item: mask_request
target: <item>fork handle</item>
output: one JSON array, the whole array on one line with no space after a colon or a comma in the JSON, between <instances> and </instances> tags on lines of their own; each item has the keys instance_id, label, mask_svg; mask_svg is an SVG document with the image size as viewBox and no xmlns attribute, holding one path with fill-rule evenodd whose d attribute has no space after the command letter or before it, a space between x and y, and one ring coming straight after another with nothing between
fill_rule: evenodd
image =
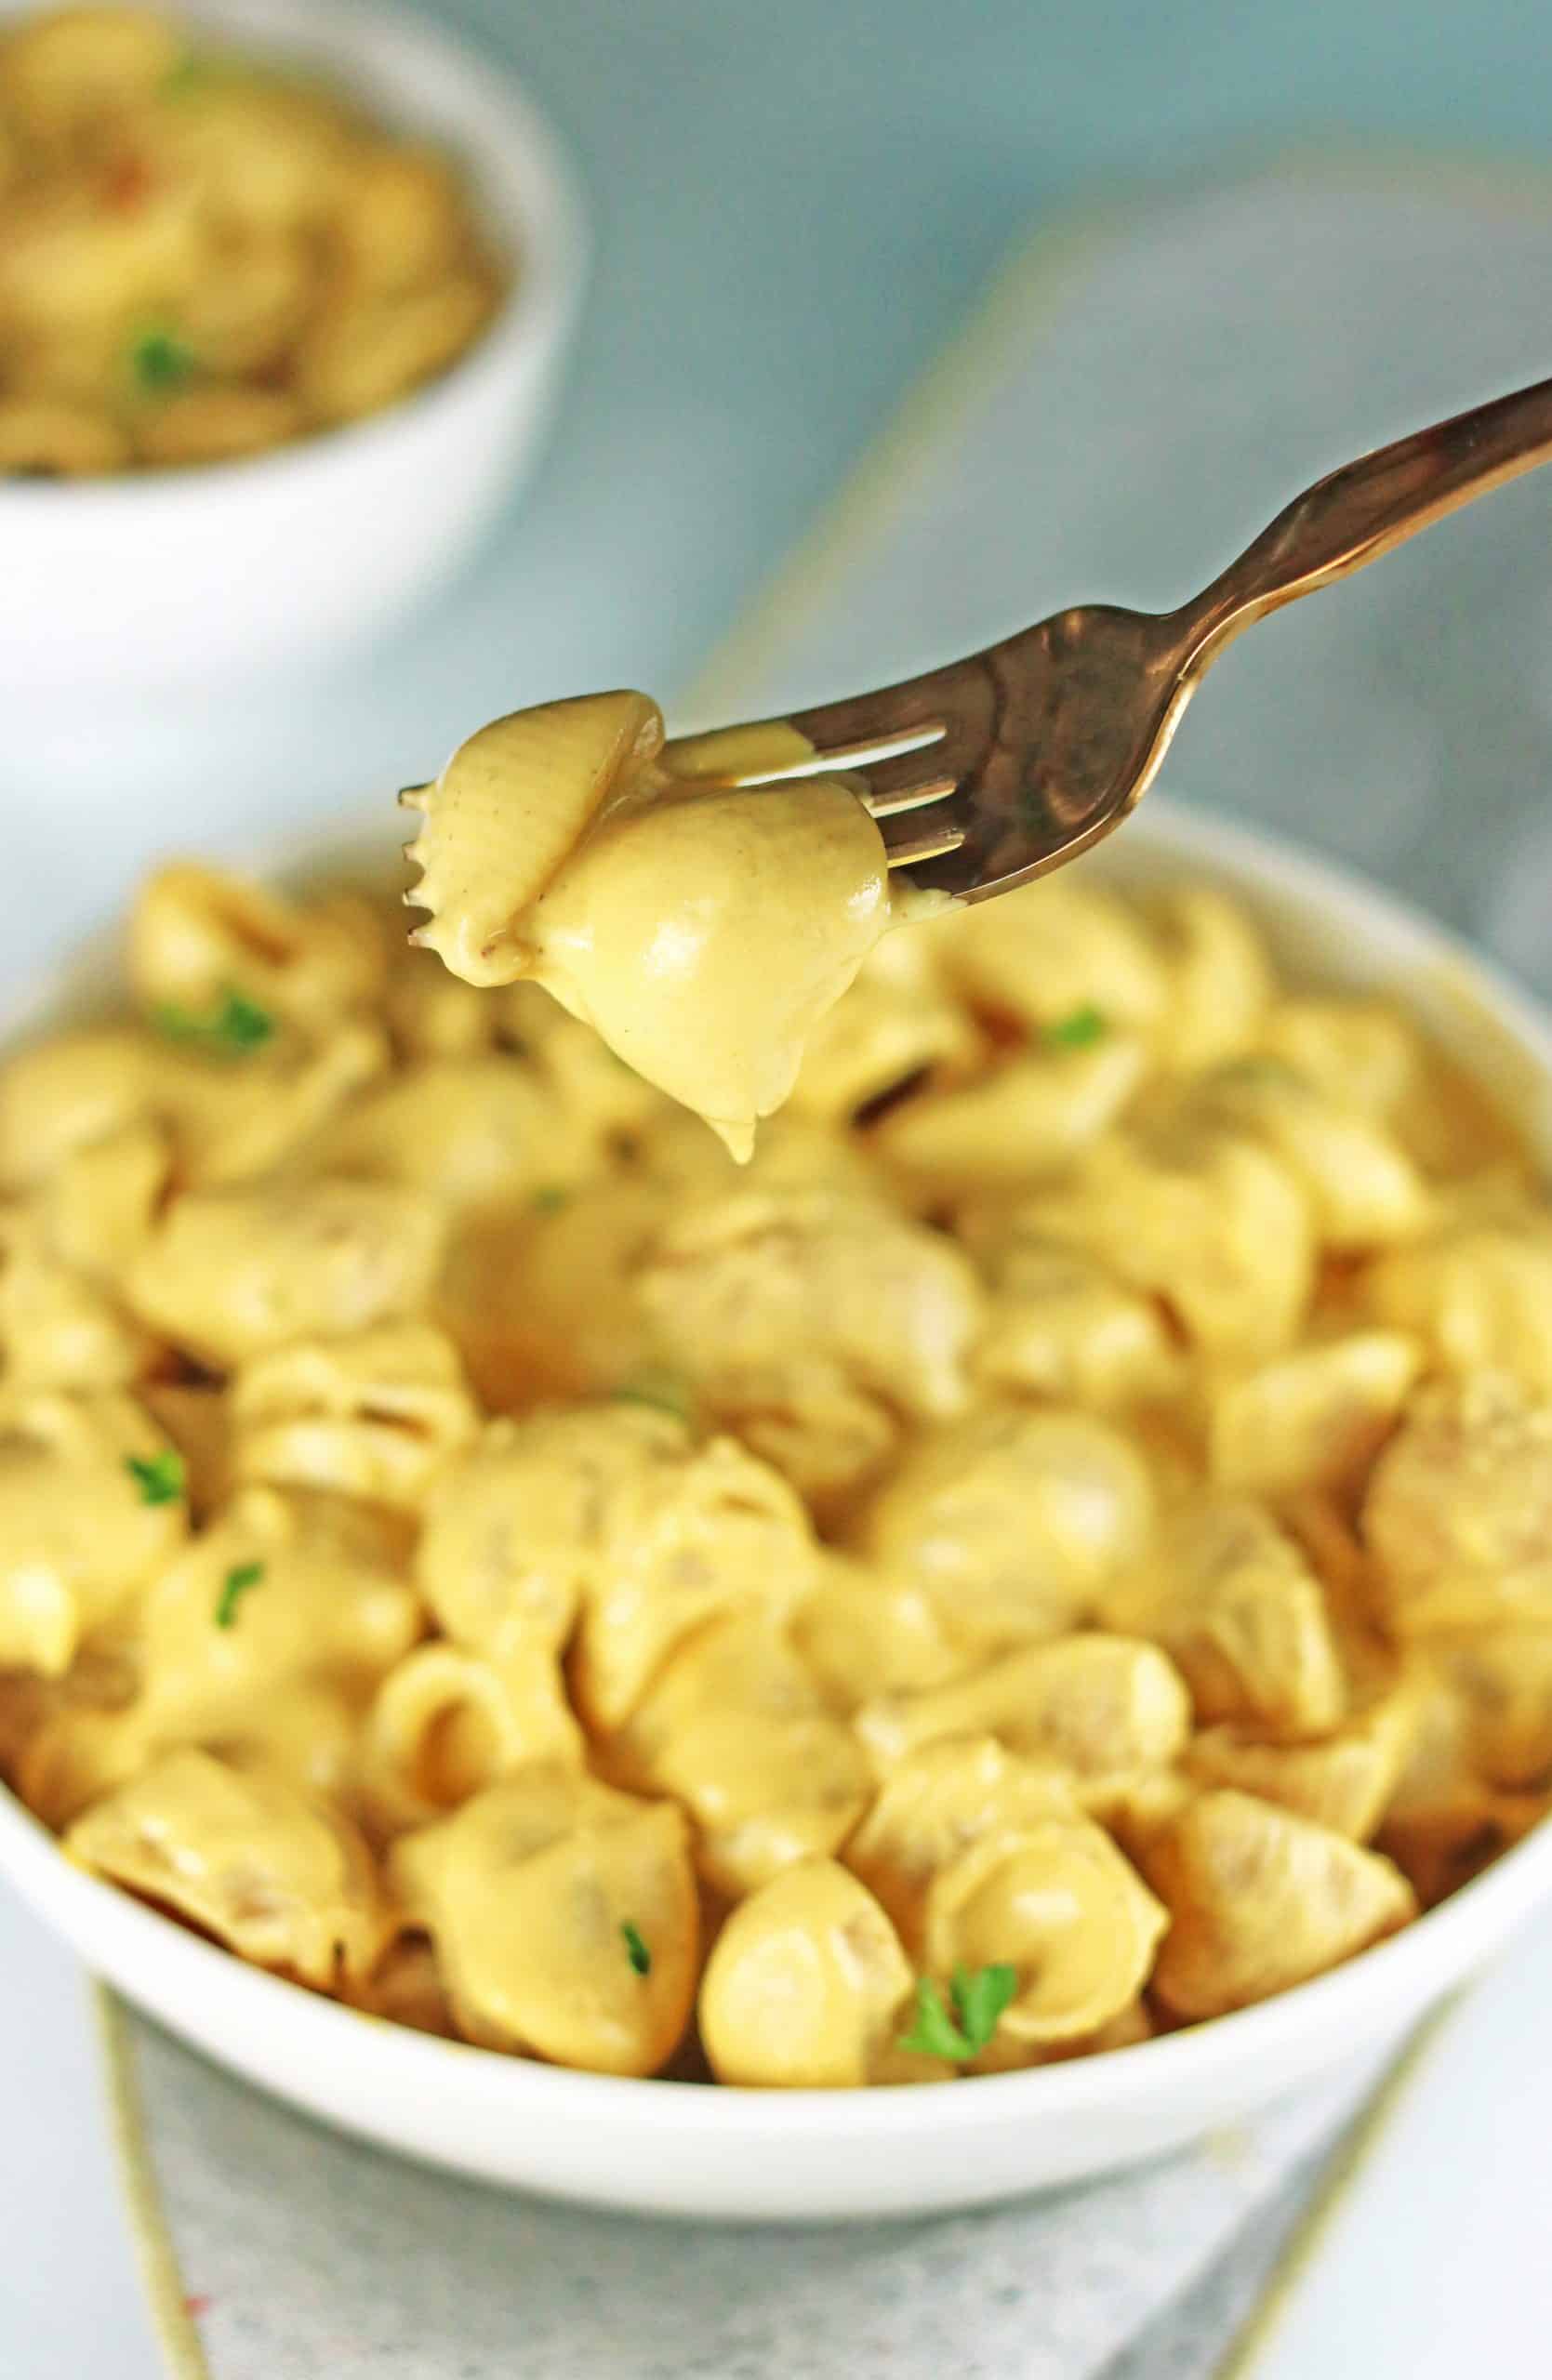
<instances>
[{"instance_id":1,"label":"fork handle","mask_svg":"<svg viewBox=\"0 0 1552 2380\"><path fill-rule=\"evenodd\" d=\"M1552 458L1552 378L1497 398L1381 448L1328 474L1285 507L1245 551L1178 615L1187 632L1191 665L1200 670L1241 628L1292 600L1341 579L1475 497Z\"/></svg>"}]
</instances>

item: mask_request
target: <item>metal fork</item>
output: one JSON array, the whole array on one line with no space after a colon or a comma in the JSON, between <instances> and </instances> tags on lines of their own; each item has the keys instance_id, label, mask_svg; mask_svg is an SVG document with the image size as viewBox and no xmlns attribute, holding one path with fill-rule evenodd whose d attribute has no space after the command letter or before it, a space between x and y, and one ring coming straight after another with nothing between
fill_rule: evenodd
<instances>
[{"instance_id":1,"label":"metal fork","mask_svg":"<svg viewBox=\"0 0 1552 2380\"><path fill-rule=\"evenodd\" d=\"M1200 596L1163 615L1091 603L1068 609L962 660L870 694L834 701L776 720L671 741L664 758L708 785L766 785L842 770L854 776L884 837L890 865L920 887L977 902L1072 860L1124 820L1154 778L1187 704L1206 669L1242 629L1281 605L1342 578L1475 497L1552 458L1552 379L1470 409L1339 468L1294 498Z\"/></svg>"}]
</instances>

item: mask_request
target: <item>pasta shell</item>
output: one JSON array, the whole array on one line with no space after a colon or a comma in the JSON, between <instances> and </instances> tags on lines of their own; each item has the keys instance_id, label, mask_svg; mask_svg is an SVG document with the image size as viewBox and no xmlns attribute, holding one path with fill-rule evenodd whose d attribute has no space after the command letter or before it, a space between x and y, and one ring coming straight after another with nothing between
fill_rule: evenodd
<instances>
[{"instance_id":1,"label":"pasta shell","mask_svg":"<svg viewBox=\"0 0 1552 2380\"><path fill-rule=\"evenodd\" d=\"M432 786L406 788L400 800L426 821L406 853L421 873L406 902L431 914L410 938L438 954L451 972L476 985L510 984L526 972L528 953L514 926L521 912L535 900L628 776L655 759L664 740L662 717L649 697L625 692L540 706L493 721L458 747Z\"/></svg>"}]
</instances>

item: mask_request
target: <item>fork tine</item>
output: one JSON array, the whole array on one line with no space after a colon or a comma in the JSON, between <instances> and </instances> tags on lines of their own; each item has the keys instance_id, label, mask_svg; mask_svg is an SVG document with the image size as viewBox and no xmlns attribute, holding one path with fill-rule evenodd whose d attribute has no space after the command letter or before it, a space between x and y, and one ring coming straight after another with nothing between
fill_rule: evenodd
<instances>
[{"instance_id":1,"label":"fork tine","mask_svg":"<svg viewBox=\"0 0 1552 2380\"><path fill-rule=\"evenodd\" d=\"M947 817L938 825L883 822L881 829L886 851L888 866L893 869L905 867L948 854L959 849L966 840L966 829Z\"/></svg>"},{"instance_id":2,"label":"fork tine","mask_svg":"<svg viewBox=\"0 0 1552 2380\"><path fill-rule=\"evenodd\" d=\"M915 812L945 800L957 789L957 780L946 774L918 785L906 787L895 792L876 792L869 787L862 796L864 805L875 820L883 820L900 814Z\"/></svg>"},{"instance_id":3,"label":"fork tine","mask_svg":"<svg viewBox=\"0 0 1552 2380\"><path fill-rule=\"evenodd\" d=\"M794 712L789 723L819 750L878 748L881 753L901 751L942 740L962 708L964 665L955 664L909 680Z\"/></svg>"},{"instance_id":4,"label":"fork tine","mask_svg":"<svg viewBox=\"0 0 1552 2380\"><path fill-rule=\"evenodd\" d=\"M912 753L942 738L946 729L938 721L874 734L850 731L821 742L782 719L670 740L664 754L674 774L709 785L747 787L802 780L821 774L855 770Z\"/></svg>"},{"instance_id":5,"label":"fork tine","mask_svg":"<svg viewBox=\"0 0 1552 2380\"><path fill-rule=\"evenodd\" d=\"M942 742L936 746L902 753L868 764L857 771L867 806L877 818L922 806L955 791L961 774L950 762Z\"/></svg>"},{"instance_id":6,"label":"fork tine","mask_svg":"<svg viewBox=\"0 0 1552 2380\"><path fill-rule=\"evenodd\" d=\"M816 744L816 765L827 772L873 770L909 761L919 772L922 764L918 757L943 741L948 729L940 720L915 726L897 727L893 733L866 735L859 733L848 738L821 746Z\"/></svg>"}]
</instances>

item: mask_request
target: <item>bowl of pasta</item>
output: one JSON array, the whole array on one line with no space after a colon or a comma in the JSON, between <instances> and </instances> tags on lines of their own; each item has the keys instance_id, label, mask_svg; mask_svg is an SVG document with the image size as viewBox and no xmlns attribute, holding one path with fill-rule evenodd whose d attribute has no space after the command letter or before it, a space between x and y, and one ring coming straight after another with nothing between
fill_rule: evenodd
<instances>
[{"instance_id":1,"label":"bowl of pasta","mask_svg":"<svg viewBox=\"0 0 1552 2380\"><path fill-rule=\"evenodd\" d=\"M887 937L807 1048L794 1093L745 1167L531 984L479 990L404 945L402 918L318 860L253 881L176 864L145 884L116 948L62 977L0 1065L0 1871L114 1989L252 2081L380 2144L484 2179L643 2212L786 2220L919 2214L1077 2179L1163 2152L1396 2040L1552 1892L1552 1032L1539 1012L1439 930L1349 876L1237 828L1152 801L1111 847L1044 885Z\"/></svg>"},{"instance_id":2,"label":"bowl of pasta","mask_svg":"<svg viewBox=\"0 0 1552 2380\"><path fill-rule=\"evenodd\" d=\"M581 211L567 158L527 94L497 65L449 33L385 7L313 5L313 0L197 0L168 13L132 6L39 10L32 0L0 0L0 528L8 565L0 597L0 677L15 695L73 688L130 695L310 664L405 615L464 558L538 449L577 310L585 260Z\"/></svg>"}]
</instances>

